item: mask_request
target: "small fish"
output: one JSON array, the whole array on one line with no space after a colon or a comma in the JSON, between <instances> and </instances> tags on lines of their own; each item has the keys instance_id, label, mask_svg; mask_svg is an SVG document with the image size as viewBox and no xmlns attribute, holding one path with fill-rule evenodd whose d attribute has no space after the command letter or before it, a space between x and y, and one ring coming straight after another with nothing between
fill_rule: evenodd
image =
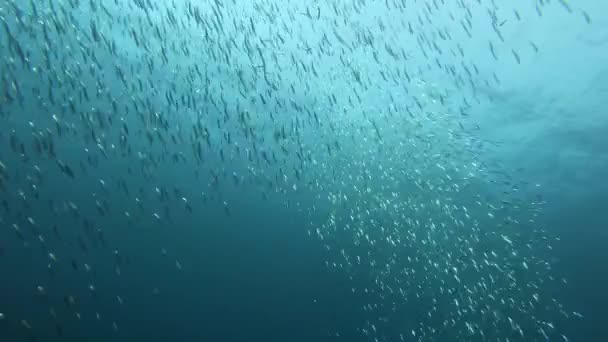
<instances>
[{"instance_id":1,"label":"small fish","mask_svg":"<svg viewBox=\"0 0 608 342\"><path fill-rule=\"evenodd\" d=\"M537 53L539 52L539 48L538 47L534 42L530 41L529 43L530 43L536 54Z\"/></svg>"},{"instance_id":2,"label":"small fish","mask_svg":"<svg viewBox=\"0 0 608 342\"><path fill-rule=\"evenodd\" d=\"M75 175L72 169L66 164L60 160L57 160L56 162L62 172L63 173L69 177L73 179L75 178Z\"/></svg>"},{"instance_id":3,"label":"small fish","mask_svg":"<svg viewBox=\"0 0 608 342\"><path fill-rule=\"evenodd\" d=\"M591 18L587 12L586 11L582 11L582 13L587 24L591 24L592 23Z\"/></svg>"},{"instance_id":4,"label":"small fish","mask_svg":"<svg viewBox=\"0 0 608 342\"><path fill-rule=\"evenodd\" d=\"M521 61L519 56L515 50L513 49L512 48L512 53L514 57L518 64L521 64Z\"/></svg>"}]
</instances>

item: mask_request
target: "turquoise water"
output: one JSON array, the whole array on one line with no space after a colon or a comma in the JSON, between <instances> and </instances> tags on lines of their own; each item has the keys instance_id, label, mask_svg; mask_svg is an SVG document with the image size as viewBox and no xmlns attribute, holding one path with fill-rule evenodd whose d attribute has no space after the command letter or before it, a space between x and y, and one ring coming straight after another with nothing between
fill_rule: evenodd
<instances>
[{"instance_id":1,"label":"turquoise water","mask_svg":"<svg viewBox=\"0 0 608 342\"><path fill-rule=\"evenodd\" d=\"M608 339L603 320L607 316L605 226L608 125L603 106L608 91L605 62L608 24L601 14L607 7L596 1L531 1L515 5L490 1L251 1L68 1L0 2L1 89L0 94L0 335L3 341L602 341Z\"/></svg>"}]
</instances>

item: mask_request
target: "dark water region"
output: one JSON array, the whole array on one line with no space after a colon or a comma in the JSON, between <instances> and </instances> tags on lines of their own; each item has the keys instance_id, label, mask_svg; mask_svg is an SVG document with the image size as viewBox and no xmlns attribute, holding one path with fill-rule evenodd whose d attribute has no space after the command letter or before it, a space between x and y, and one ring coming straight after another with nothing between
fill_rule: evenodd
<instances>
[{"instance_id":1,"label":"dark water region","mask_svg":"<svg viewBox=\"0 0 608 342\"><path fill-rule=\"evenodd\" d=\"M190 232L179 247L193 257L186 274L173 271L169 260L154 256L159 253L145 253L145 238L135 245L142 249L131 271L125 274L121 282L102 284L106 293L122 293L128 304L117 310L108 302L114 299L105 294L96 303L97 310L113 312L122 324L119 334L88 316L73 326L65 325L63 338L53 334L52 323L42 323L51 333L37 335L37 340L48 341L126 341L139 340L154 341L179 340L260 341L341 341L367 341L352 329L361 325L365 319L358 309L368 298L351 292L352 280L345 274L326 272L324 253L317 243L303 234L306 228L295 223L293 216L278 214L269 207L255 207L245 221L227 220L215 217L180 229ZM596 213L603 209L598 197L595 208L587 206L563 208L548 218L550 224L561 230L562 243L556 245L556 257L560 259L560 270L569 280L569 286L560 289L564 304L580 307L587 317L584 321L567 328L575 340L600 341L608 334L603 319L607 312L608 297L605 292L607 281L603 263L607 253L603 245L607 234L603 228L603 218ZM28 281L34 283L44 271L30 269L34 263L30 253L17 254L15 249L3 244L2 268L8 275L2 283L1 292L9 295L2 297L2 305L15 313L45 320L48 314L39 308L42 302L32 297L31 290L19 285ZM18 324L2 321L3 341L26 341L31 339ZM413 308L405 308L403 319L407 320L419 313ZM577 219L582 216L593 218L581 226ZM270 234L260 235L260 229L272 230ZM155 294L151 284L163 290ZM158 271L159 265L166 268L162 273ZM329 336L341 331L341 337ZM60 287L69 288L71 284L65 283Z\"/></svg>"},{"instance_id":2,"label":"dark water region","mask_svg":"<svg viewBox=\"0 0 608 342\"><path fill-rule=\"evenodd\" d=\"M139 251L121 280L115 283L98 283L99 298L94 299L97 311L111 310L122 325L118 333L85 315L76 326L65 325L62 339L53 334L37 336L41 340L88 340L93 341L122 340L216 340L229 341L262 340L327 340L328 333L341 330L348 331L361 322L362 316L356 313L356 307L364 298L351 292L350 278L343 274L330 274L325 269L323 250L306 235L303 227L294 222L294 216L286 217L270 208L262 206L241 211L238 219L228 221L221 218L211 217L204 222L181 225L177 227L184 236L173 249L180 250L181 258L193 260L184 266L183 272L177 272L170 259L154 256L159 254L148 250L145 239L140 236L141 242L130 241ZM3 258L3 268L9 274L18 273L20 277L4 282L2 290L12 296L3 297L3 306L17 308L31 317L46 318L47 312L35 308L42 304L48 304L52 299L31 298L31 289L15 287L17 280L30 278L30 282L36 281L45 270L23 270L29 261L24 254L22 259L12 251L7 251L14 259ZM8 340L20 340L24 338L22 327L6 324L3 331ZM125 302L120 308L109 302L116 300L105 293L120 293ZM63 283L54 285L64 289L72 286ZM41 321L44 328L51 324ZM355 338L352 333L343 338ZM159 267L165 267L164 271L158 272ZM153 285L160 290L156 294Z\"/></svg>"},{"instance_id":3,"label":"dark water region","mask_svg":"<svg viewBox=\"0 0 608 342\"><path fill-rule=\"evenodd\" d=\"M556 255L560 260L560 269L568 280L570 285L561 290L565 305L581 305L581 311L585 311L587 319L572 327L572 336L576 336L577 340L602 341L608 337L608 326L604 323L608 313L608 294L605 290L608 283L608 275L604 262L608 257L608 251L605 247L605 242L608 238L606 227L605 209L608 198L605 193L592 195L593 191L589 189L590 193L579 201L572 202L564 199L563 206L555 206L552 213L548 213L548 224L556 229L562 240L556 247Z\"/></svg>"},{"instance_id":4,"label":"dark water region","mask_svg":"<svg viewBox=\"0 0 608 342\"><path fill-rule=\"evenodd\" d=\"M608 208L608 121L605 113L608 22L602 15L608 7L600 1L539 0L526 2L413 0L250 1L48 0L0 1L0 341L421 341L608 341L608 222L605 213Z\"/></svg>"}]
</instances>

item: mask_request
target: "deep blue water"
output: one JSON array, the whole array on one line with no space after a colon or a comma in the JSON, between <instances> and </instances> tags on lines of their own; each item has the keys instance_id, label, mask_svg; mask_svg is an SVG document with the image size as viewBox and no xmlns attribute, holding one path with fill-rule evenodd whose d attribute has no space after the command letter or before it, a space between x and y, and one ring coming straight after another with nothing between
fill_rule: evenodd
<instances>
[{"instance_id":1,"label":"deep blue water","mask_svg":"<svg viewBox=\"0 0 608 342\"><path fill-rule=\"evenodd\" d=\"M133 256L132 264L120 282L99 284L99 298L86 302L102 311L106 310L115 314L120 323L120 333L113 333L109 326L86 316L77 324L65 324L63 338L56 337L53 333L35 335L41 341L129 341L136 340L159 341L175 340L260 341L366 341L352 330L365 319L357 308L365 299L350 291L350 281L346 274L332 273L325 270L324 255L317 242L303 235L304 227L294 224L294 213L277 213L271 206L257 207L256 213L239 222L217 218L180 228L190 230L190 241L181 241L185 255L192 254L196 263L187 265L188 272L174 272L169 261L145 256L145 241L136 242L141 256ZM570 281L560 295L566 305L577 306L587 316L584 320L569 328L572 341L603 341L608 332L604 320L608 311L608 296L605 291L607 282L604 262L606 258L604 220L597 212L603 208L601 198L595 198L596 207L570 205L546 220L561 232L562 244L556 246L556 257L560 259L559 269ZM2 307L17 313L44 316L39 302L23 284L35 281L45 271L31 269L32 247L26 253L8 245L17 241L3 239L2 268L7 275L2 282ZM29 340L21 327L13 322L2 321L3 341ZM121 308L112 303L111 293L121 292L127 303ZM152 294L151 283L163 290L159 295ZM327 336L333 331L342 331L342 338ZM272 233L260 236L259 229L274 229ZM582 226L579 217L590 217ZM57 286L70 288L69 282ZM207 227L206 231L199 230L201 225Z\"/></svg>"}]
</instances>

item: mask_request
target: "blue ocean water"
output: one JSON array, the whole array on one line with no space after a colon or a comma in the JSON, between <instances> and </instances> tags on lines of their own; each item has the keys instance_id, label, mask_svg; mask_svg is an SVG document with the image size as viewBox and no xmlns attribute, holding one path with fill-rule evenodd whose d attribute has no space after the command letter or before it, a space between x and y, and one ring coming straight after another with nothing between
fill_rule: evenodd
<instances>
[{"instance_id":1,"label":"blue ocean water","mask_svg":"<svg viewBox=\"0 0 608 342\"><path fill-rule=\"evenodd\" d=\"M517 4L488 1L254 1L247 3L212 1L7 1L0 3L2 59L0 63L0 341L606 341L608 315L606 229L608 121L606 117L608 21L601 15L607 6L598 1L533 1Z\"/></svg>"}]
</instances>

